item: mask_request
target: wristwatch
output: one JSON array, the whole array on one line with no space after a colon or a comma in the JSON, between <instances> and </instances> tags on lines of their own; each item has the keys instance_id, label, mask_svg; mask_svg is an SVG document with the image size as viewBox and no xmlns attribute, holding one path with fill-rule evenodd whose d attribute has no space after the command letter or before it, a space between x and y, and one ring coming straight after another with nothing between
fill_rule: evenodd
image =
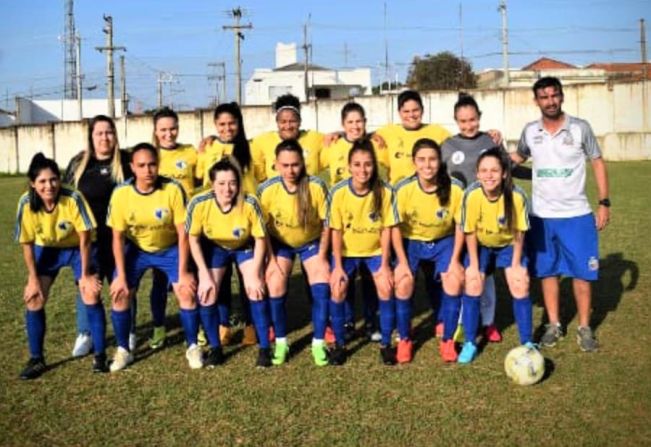
<instances>
[{"instance_id":1,"label":"wristwatch","mask_svg":"<svg viewBox=\"0 0 651 447\"><path fill-rule=\"evenodd\" d=\"M611 202L609 198L605 198L600 200L599 200L598 204L601 206L607 207L607 208L611 207Z\"/></svg>"}]
</instances>

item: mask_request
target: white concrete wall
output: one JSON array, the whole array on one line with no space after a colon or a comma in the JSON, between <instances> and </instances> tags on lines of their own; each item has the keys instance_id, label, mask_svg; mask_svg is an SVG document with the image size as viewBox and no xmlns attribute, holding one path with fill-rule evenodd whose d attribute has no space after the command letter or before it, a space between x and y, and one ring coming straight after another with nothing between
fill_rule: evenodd
<instances>
[{"instance_id":1,"label":"white concrete wall","mask_svg":"<svg viewBox=\"0 0 651 447\"><path fill-rule=\"evenodd\" d=\"M582 117L590 122L607 160L632 160L651 159L651 86L638 82L611 85L572 85L565 87L565 109L568 113ZM0 129L0 173L25 172L33 155L41 150L48 156L55 156L58 163L64 168L72 156L86 146L87 122L67 122L42 125L16 126ZM500 129L510 148L514 148L525 123L539 118L540 112L533 102L531 90L527 87L507 90L488 90L472 92L482 111L482 129ZM302 106L303 127L328 132L340 130L340 111L346 100L328 100ZM455 134L457 130L453 118L453 105L457 98L456 92L431 92L423 95L425 106L425 121L439 123ZM368 129L373 130L385 124L399 122L395 96L364 96L356 99L367 111ZM202 137L215 133L211 109L180 113L180 142L197 145ZM122 119L115 120L121 147L129 147L143 141L152 141L152 116L129 116L126 122ZM243 113L248 137L252 138L258 134L275 128L274 116L269 106L244 106Z\"/></svg>"},{"instance_id":2,"label":"white concrete wall","mask_svg":"<svg viewBox=\"0 0 651 447\"><path fill-rule=\"evenodd\" d=\"M17 120L19 124L44 124L53 121L77 121L79 118L79 110L77 100L30 100L26 98L17 98ZM83 118L91 118L99 114L108 115L108 103L106 99L82 99L82 110ZM121 99L114 100L116 116L121 117Z\"/></svg>"}]
</instances>

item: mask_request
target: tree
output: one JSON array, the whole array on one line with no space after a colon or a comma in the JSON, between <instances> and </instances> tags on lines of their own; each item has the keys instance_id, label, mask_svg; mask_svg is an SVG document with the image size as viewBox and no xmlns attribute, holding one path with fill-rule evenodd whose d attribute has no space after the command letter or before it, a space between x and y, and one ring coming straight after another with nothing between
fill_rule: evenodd
<instances>
[{"instance_id":1,"label":"tree","mask_svg":"<svg viewBox=\"0 0 651 447\"><path fill-rule=\"evenodd\" d=\"M476 78L471 65L466 59L458 57L452 53L447 51L438 53L434 55L426 55L422 58L418 56L414 57L407 79L407 83L409 87L417 90L454 90L472 88L476 87Z\"/></svg>"}]
</instances>

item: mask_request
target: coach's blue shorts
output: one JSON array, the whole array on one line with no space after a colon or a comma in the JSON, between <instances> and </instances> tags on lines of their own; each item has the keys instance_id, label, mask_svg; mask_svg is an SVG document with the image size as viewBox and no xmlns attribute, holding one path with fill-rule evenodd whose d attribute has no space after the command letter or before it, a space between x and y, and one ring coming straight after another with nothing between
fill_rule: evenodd
<instances>
[{"instance_id":1,"label":"coach's blue shorts","mask_svg":"<svg viewBox=\"0 0 651 447\"><path fill-rule=\"evenodd\" d=\"M487 275L487 276L493 274L496 268L506 268L511 267L513 256L513 245L509 245L502 247L487 247L479 244L478 247L478 251L479 271ZM523 251L521 258L521 265L527 268L528 260L526 253ZM468 267L469 263L469 255L466 253L463 266Z\"/></svg>"},{"instance_id":2,"label":"coach's blue shorts","mask_svg":"<svg viewBox=\"0 0 651 447\"><path fill-rule=\"evenodd\" d=\"M362 264L366 265L371 274L374 274L378 272L381 266L382 258L380 254L376 256L360 257L343 257L342 261L344 270L347 276L351 278L354 272L360 268ZM335 268L334 267L334 260L331 260L331 269Z\"/></svg>"},{"instance_id":3,"label":"coach's blue shorts","mask_svg":"<svg viewBox=\"0 0 651 447\"><path fill-rule=\"evenodd\" d=\"M447 272L453 252L454 246L454 236L447 236L442 238L428 242L416 240L403 239L403 242L407 256L408 262L413 274L416 275L419 265L421 261L428 261L434 263L434 278L443 273Z\"/></svg>"},{"instance_id":4,"label":"coach's blue shorts","mask_svg":"<svg viewBox=\"0 0 651 447\"><path fill-rule=\"evenodd\" d=\"M137 287L144 273L151 268L158 270L166 275L168 287L178 282L179 278L179 258L178 245L175 244L166 249L155 252L147 252L139 248L128 240L125 246L125 267L128 287L133 288Z\"/></svg>"},{"instance_id":5,"label":"coach's blue shorts","mask_svg":"<svg viewBox=\"0 0 651 447\"><path fill-rule=\"evenodd\" d=\"M228 249L210 242L204 241L202 244L203 255L208 268L224 268L232 262L235 261L239 265L248 260L253 258L254 254L252 245L246 245L237 249Z\"/></svg>"},{"instance_id":6,"label":"coach's blue shorts","mask_svg":"<svg viewBox=\"0 0 651 447\"><path fill-rule=\"evenodd\" d=\"M272 238L272 248L275 255L289 259L293 261L294 257L298 255L302 264L304 262L313 256L319 253L320 239L316 239L312 241L295 248L285 244L277 239Z\"/></svg>"},{"instance_id":7,"label":"coach's blue shorts","mask_svg":"<svg viewBox=\"0 0 651 447\"><path fill-rule=\"evenodd\" d=\"M526 236L526 245L531 262L530 267L532 276L541 278L561 275L595 282L598 278L599 261L598 246L598 235L594 215L590 213L582 216L567 218L542 218L534 216L529 217L531 227Z\"/></svg>"},{"instance_id":8,"label":"coach's blue shorts","mask_svg":"<svg viewBox=\"0 0 651 447\"><path fill-rule=\"evenodd\" d=\"M34 252L37 274L40 276L46 276L55 278L61 268L68 266L72 269L75 281L79 280L81 276L81 257L79 247L65 248L49 247L34 245ZM97 249L93 243L91 249L90 264L90 270L93 274L97 272L97 264L96 259Z\"/></svg>"}]
</instances>

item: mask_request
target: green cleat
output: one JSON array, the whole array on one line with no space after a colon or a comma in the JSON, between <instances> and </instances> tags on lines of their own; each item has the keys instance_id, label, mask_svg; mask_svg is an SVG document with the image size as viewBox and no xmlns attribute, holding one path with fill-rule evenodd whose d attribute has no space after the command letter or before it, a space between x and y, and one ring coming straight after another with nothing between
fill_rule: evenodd
<instances>
[{"instance_id":1,"label":"green cleat","mask_svg":"<svg viewBox=\"0 0 651 447\"><path fill-rule=\"evenodd\" d=\"M284 364L287 360L289 353L289 348L287 342L280 342L276 339L275 347L272 360L272 364L278 366Z\"/></svg>"},{"instance_id":2,"label":"green cleat","mask_svg":"<svg viewBox=\"0 0 651 447\"><path fill-rule=\"evenodd\" d=\"M326 345L324 341L314 342L312 344L311 350L314 362L316 366L325 366L329 364L328 356L327 354Z\"/></svg>"},{"instance_id":3,"label":"green cleat","mask_svg":"<svg viewBox=\"0 0 651 447\"><path fill-rule=\"evenodd\" d=\"M166 330L164 326L154 327L152 336L149 340L149 347L153 350L161 349L165 344L166 334Z\"/></svg>"}]
</instances>

